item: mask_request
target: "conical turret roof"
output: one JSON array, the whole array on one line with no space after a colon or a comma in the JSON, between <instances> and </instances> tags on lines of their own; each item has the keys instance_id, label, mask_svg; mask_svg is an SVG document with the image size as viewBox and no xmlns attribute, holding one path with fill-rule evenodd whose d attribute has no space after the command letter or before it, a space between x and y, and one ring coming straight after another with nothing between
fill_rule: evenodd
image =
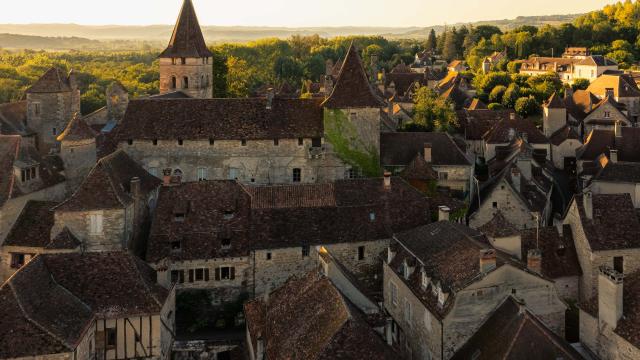
<instances>
[{"instance_id":1,"label":"conical turret roof","mask_svg":"<svg viewBox=\"0 0 640 360\"><path fill-rule=\"evenodd\" d=\"M73 119L69 123L65 129L57 138L58 141L75 141L91 139L95 139L97 136L96 132L83 120L80 114L76 113Z\"/></svg>"},{"instance_id":2,"label":"conical turret roof","mask_svg":"<svg viewBox=\"0 0 640 360\"><path fill-rule=\"evenodd\" d=\"M198 58L209 57L213 55L207 47L196 15L194 7L191 0L185 0L168 46L160 55L161 58L186 57Z\"/></svg>"}]
</instances>

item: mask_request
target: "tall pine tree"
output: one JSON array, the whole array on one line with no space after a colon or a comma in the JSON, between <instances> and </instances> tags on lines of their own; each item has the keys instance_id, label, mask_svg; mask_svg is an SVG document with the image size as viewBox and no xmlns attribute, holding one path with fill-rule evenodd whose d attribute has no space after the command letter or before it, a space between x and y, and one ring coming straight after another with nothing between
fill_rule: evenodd
<instances>
[{"instance_id":1,"label":"tall pine tree","mask_svg":"<svg viewBox=\"0 0 640 360\"><path fill-rule=\"evenodd\" d=\"M436 47L437 41L436 34L434 29L431 29L431 30L428 36L425 48L427 49L425 50L434 50Z\"/></svg>"}]
</instances>

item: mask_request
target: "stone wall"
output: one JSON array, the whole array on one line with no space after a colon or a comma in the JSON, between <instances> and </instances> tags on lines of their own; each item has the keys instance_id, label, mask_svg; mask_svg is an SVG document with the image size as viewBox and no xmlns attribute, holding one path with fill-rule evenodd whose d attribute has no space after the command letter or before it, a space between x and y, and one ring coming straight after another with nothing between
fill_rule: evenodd
<instances>
[{"instance_id":1,"label":"stone wall","mask_svg":"<svg viewBox=\"0 0 640 360\"><path fill-rule=\"evenodd\" d=\"M177 58L173 59L169 58L160 58L160 94L177 91L181 91L192 97L201 99L212 98L213 94L213 86L212 82L213 72L212 58L185 58L185 64L182 64L182 58ZM173 87L172 76L176 78L176 87ZM184 82L184 77L188 77L188 88Z\"/></svg>"},{"instance_id":2,"label":"stone wall","mask_svg":"<svg viewBox=\"0 0 640 360\"><path fill-rule=\"evenodd\" d=\"M565 126L567 122L567 110L564 108L561 109L549 108L545 106L543 108L543 128L545 137L550 137L558 130Z\"/></svg>"},{"instance_id":3,"label":"stone wall","mask_svg":"<svg viewBox=\"0 0 640 360\"><path fill-rule=\"evenodd\" d=\"M8 246L2 246L0 249L0 283L2 283L15 273L18 269L11 267L11 260L12 254L24 254L25 258L25 264L31 261L36 255L46 253L66 253L75 252L79 250L46 250L43 248Z\"/></svg>"},{"instance_id":4,"label":"stone wall","mask_svg":"<svg viewBox=\"0 0 640 360\"><path fill-rule=\"evenodd\" d=\"M552 145L552 160L555 167L559 169L564 169L564 158L576 158L576 149L582 146L581 142L577 140L570 139L565 141L558 146Z\"/></svg>"},{"instance_id":5,"label":"stone wall","mask_svg":"<svg viewBox=\"0 0 640 360\"><path fill-rule=\"evenodd\" d=\"M80 111L80 93L78 89L74 91L55 93L28 93L27 96L28 107L27 112L27 126L38 134L38 145L40 152L44 154L48 153L50 148L57 148L58 144L56 139L63 131L75 113ZM39 114L36 112L39 107Z\"/></svg>"},{"instance_id":6,"label":"stone wall","mask_svg":"<svg viewBox=\"0 0 640 360\"><path fill-rule=\"evenodd\" d=\"M470 186L472 171L472 166L439 166L434 165L433 169L438 172L439 176L438 182L438 186L447 187L452 190L459 191L466 193L470 192ZM446 172L446 176L442 175Z\"/></svg>"},{"instance_id":7,"label":"stone wall","mask_svg":"<svg viewBox=\"0 0 640 360\"><path fill-rule=\"evenodd\" d=\"M504 215L507 220L520 229L535 228L536 221L528 208L520 199L506 180L502 180L487 197L482 199L483 203L477 211L471 215L469 227L478 228L492 220L496 212L500 210ZM544 219L540 219L542 227L544 224ZM493 207L496 202L497 207Z\"/></svg>"},{"instance_id":8,"label":"stone wall","mask_svg":"<svg viewBox=\"0 0 640 360\"><path fill-rule=\"evenodd\" d=\"M556 289L560 298L564 300L578 301L580 297L580 276L571 276L569 277L563 277L554 279Z\"/></svg>"},{"instance_id":9,"label":"stone wall","mask_svg":"<svg viewBox=\"0 0 640 360\"><path fill-rule=\"evenodd\" d=\"M635 208L640 208L640 183L611 182L596 180L591 183L590 190L595 194L622 194L626 193L630 194Z\"/></svg>"},{"instance_id":10,"label":"stone wall","mask_svg":"<svg viewBox=\"0 0 640 360\"><path fill-rule=\"evenodd\" d=\"M312 139L304 138L303 145L299 145L299 139L279 139L277 145L274 140L247 140L244 146L241 140L219 140L212 143L208 140L198 141L184 140L183 145L179 145L178 141L158 140L155 146L152 141L135 141L130 145L126 142L120 143L119 147L151 173L159 177L166 168L182 171L184 182L198 181L199 169L204 169L207 180L221 180L235 178L242 182L261 184L286 184L293 183L293 169L301 169L301 183L311 183L334 180L344 178L346 169L345 165L327 153L319 157L311 159Z\"/></svg>"},{"instance_id":11,"label":"stone wall","mask_svg":"<svg viewBox=\"0 0 640 360\"><path fill-rule=\"evenodd\" d=\"M96 163L96 146L95 139L88 139L90 140L72 141L62 141L60 147L60 156L64 163L65 172L70 192L76 189L84 179L89 172Z\"/></svg>"},{"instance_id":12,"label":"stone wall","mask_svg":"<svg viewBox=\"0 0 640 360\"><path fill-rule=\"evenodd\" d=\"M602 129L613 130L615 125L596 125L590 124L590 121L595 119L596 120L607 119L613 121L611 122L618 121L625 126L632 126L631 122L627 118L624 114L619 111L619 110L609 103L605 103L604 105L599 107L593 111L583 120L584 128L584 133L587 134L591 133L592 130L597 129ZM605 116L605 112L609 113L609 117Z\"/></svg>"},{"instance_id":13,"label":"stone wall","mask_svg":"<svg viewBox=\"0 0 640 360\"><path fill-rule=\"evenodd\" d=\"M580 310L580 342L584 345L600 359L605 360L629 360L640 359L640 350L618 335L614 331L608 324L604 323L600 324L598 319L585 311Z\"/></svg>"},{"instance_id":14,"label":"stone wall","mask_svg":"<svg viewBox=\"0 0 640 360\"><path fill-rule=\"evenodd\" d=\"M81 241L83 250L88 251L117 251L129 248L131 237L131 233L133 209L133 204L124 209L105 210L78 212L68 212L56 211L55 216L55 223L51 231L51 236L55 236L66 227ZM90 234L90 214L102 215L103 232L100 234Z\"/></svg>"}]
</instances>

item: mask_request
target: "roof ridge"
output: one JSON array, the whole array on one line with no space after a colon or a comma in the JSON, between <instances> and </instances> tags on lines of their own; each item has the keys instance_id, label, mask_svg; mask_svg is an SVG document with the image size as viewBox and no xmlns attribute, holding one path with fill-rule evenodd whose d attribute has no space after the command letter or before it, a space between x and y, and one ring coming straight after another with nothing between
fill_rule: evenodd
<instances>
[{"instance_id":1,"label":"roof ridge","mask_svg":"<svg viewBox=\"0 0 640 360\"><path fill-rule=\"evenodd\" d=\"M155 301L160 308L160 310L163 306L163 305L151 290L151 289L143 277L140 270L137 265L136 263L136 259L134 259L134 255L128 254L130 253L122 252L131 264L133 268L133 270L137 273L138 277L149 296Z\"/></svg>"},{"instance_id":2,"label":"roof ridge","mask_svg":"<svg viewBox=\"0 0 640 360\"><path fill-rule=\"evenodd\" d=\"M525 323L524 318L519 320L521 321L521 322L517 330L513 336L513 338L510 343L503 357L505 360L509 358L508 356L513 348L523 328Z\"/></svg>"}]
</instances>

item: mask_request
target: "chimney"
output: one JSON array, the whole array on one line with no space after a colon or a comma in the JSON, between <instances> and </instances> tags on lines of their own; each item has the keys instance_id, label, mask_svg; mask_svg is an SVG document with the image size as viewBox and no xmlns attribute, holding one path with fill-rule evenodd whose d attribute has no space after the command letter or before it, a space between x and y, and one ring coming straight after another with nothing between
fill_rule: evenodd
<instances>
[{"instance_id":1,"label":"chimney","mask_svg":"<svg viewBox=\"0 0 640 360\"><path fill-rule=\"evenodd\" d=\"M615 164L616 163L618 162L618 150L614 149L610 149L610 161Z\"/></svg>"},{"instance_id":2,"label":"chimney","mask_svg":"<svg viewBox=\"0 0 640 360\"><path fill-rule=\"evenodd\" d=\"M384 179L383 181L385 190L389 190L391 187L391 172L385 171L384 174Z\"/></svg>"},{"instance_id":3,"label":"chimney","mask_svg":"<svg viewBox=\"0 0 640 360\"><path fill-rule=\"evenodd\" d=\"M325 98L328 98L331 94L333 91L333 77L330 75L326 75L324 79L324 86Z\"/></svg>"},{"instance_id":4,"label":"chimney","mask_svg":"<svg viewBox=\"0 0 640 360\"><path fill-rule=\"evenodd\" d=\"M517 192L521 192L521 173L518 167L516 166L511 169L511 177L512 183L514 187Z\"/></svg>"},{"instance_id":5,"label":"chimney","mask_svg":"<svg viewBox=\"0 0 640 360\"><path fill-rule=\"evenodd\" d=\"M438 220L441 221L449 221L450 217L450 208L446 206L439 206Z\"/></svg>"},{"instance_id":6,"label":"chimney","mask_svg":"<svg viewBox=\"0 0 640 360\"><path fill-rule=\"evenodd\" d=\"M333 61L331 59L327 59L325 63L325 75L332 75L333 71L334 65Z\"/></svg>"},{"instance_id":7,"label":"chimney","mask_svg":"<svg viewBox=\"0 0 640 360\"><path fill-rule=\"evenodd\" d=\"M522 176L525 180L530 180L532 177L532 160L528 158L518 158L517 162L516 164L518 169L519 169Z\"/></svg>"},{"instance_id":8,"label":"chimney","mask_svg":"<svg viewBox=\"0 0 640 360\"><path fill-rule=\"evenodd\" d=\"M275 97L275 90L272 88L268 88L267 91L266 97L267 101L266 109L269 110L271 110L273 105L273 101Z\"/></svg>"},{"instance_id":9,"label":"chimney","mask_svg":"<svg viewBox=\"0 0 640 360\"><path fill-rule=\"evenodd\" d=\"M163 186L171 186L171 169L169 168L163 170Z\"/></svg>"},{"instance_id":10,"label":"chimney","mask_svg":"<svg viewBox=\"0 0 640 360\"><path fill-rule=\"evenodd\" d=\"M541 274L541 269L542 255L540 250L538 249L532 249L528 251L527 256L527 268L532 271L536 273Z\"/></svg>"},{"instance_id":11,"label":"chimney","mask_svg":"<svg viewBox=\"0 0 640 360\"><path fill-rule=\"evenodd\" d=\"M592 192L589 190L583 194L583 203L585 214L587 218L588 219L593 220L593 209Z\"/></svg>"},{"instance_id":12,"label":"chimney","mask_svg":"<svg viewBox=\"0 0 640 360\"><path fill-rule=\"evenodd\" d=\"M265 347L264 346L264 340L261 334L259 332L256 342L256 360L264 360Z\"/></svg>"},{"instance_id":13,"label":"chimney","mask_svg":"<svg viewBox=\"0 0 640 360\"><path fill-rule=\"evenodd\" d=\"M617 139L622 137L622 127L620 121L616 121L615 124L614 128L616 141L616 145L617 145L619 140Z\"/></svg>"},{"instance_id":14,"label":"chimney","mask_svg":"<svg viewBox=\"0 0 640 360\"><path fill-rule=\"evenodd\" d=\"M510 115L510 120L514 121L516 118L516 114L515 112L511 112Z\"/></svg>"},{"instance_id":15,"label":"chimney","mask_svg":"<svg viewBox=\"0 0 640 360\"><path fill-rule=\"evenodd\" d=\"M391 346L393 345L392 326L392 319L391 317L387 317L386 319L385 330L385 339L388 345Z\"/></svg>"},{"instance_id":16,"label":"chimney","mask_svg":"<svg viewBox=\"0 0 640 360\"><path fill-rule=\"evenodd\" d=\"M606 266L602 266L600 269L600 273L598 279L598 316L600 323L605 322L614 329L617 327L617 323L623 314L623 283L624 275Z\"/></svg>"},{"instance_id":17,"label":"chimney","mask_svg":"<svg viewBox=\"0 0 640 360\"><path fill-rule=\"evenodd\" d=\"M495 249L484 249L480 251L480 257L479 261L480 267L480 272L486 273L496 268L496 261L497 257Z\"/></svg>"},{"instance_id":18,"label":"chimney","mask_svg":"<svg viewBox=\"0 0 640 360\"><path fill-rule=\"evenodd\" d=\"M424 146L424 158L425 162L430 163L432 162L432 144L430 143L425 143Z\"/></svg>"},{"instance_id":19,"label":"chimney","mask_svg":"<svg viewBox=\"0 0 640 360\"><path fill-rule=\"evenodd\" d=\"M392 118L393 118L394 112L394 104L392 100L389 100L388 103L388 115Z\"/></svg>"}]
</instances>

